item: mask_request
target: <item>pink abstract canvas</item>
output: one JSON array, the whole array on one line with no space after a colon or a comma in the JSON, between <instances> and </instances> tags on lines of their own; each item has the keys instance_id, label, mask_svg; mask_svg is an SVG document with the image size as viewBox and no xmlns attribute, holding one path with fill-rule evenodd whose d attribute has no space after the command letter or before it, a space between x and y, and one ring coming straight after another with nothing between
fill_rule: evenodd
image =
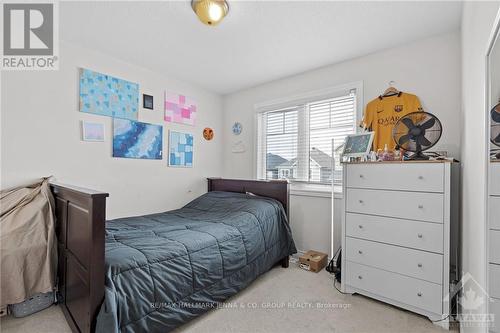
<instances>
[{"instance_id":1,"label":"pink abstract canvas","mask_svg":"<svg viewBox=\"0 0 500 333\"><path fill-rule=\"evenodd\" d=\"M178 94L171 92L165 91L165 121L178 123L195 126L196 113L197 109L196 104L192 99L183 95Z\"/></svg>"}]
</instances>

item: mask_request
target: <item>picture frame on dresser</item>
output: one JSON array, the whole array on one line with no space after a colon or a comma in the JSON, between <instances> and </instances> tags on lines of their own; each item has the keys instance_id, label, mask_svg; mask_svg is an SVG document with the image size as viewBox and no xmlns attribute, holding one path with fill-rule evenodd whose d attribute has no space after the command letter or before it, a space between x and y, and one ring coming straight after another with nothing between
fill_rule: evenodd
<instances>
[{"instance_id":1,"label":"picture frame on dresser","mask_svg":"<svg viewBox=\"0 0 500 333\"><path fill-rule=\"evenodd\" d=\"M485 156L486 162L486 187L485 214L486 218L485 231L486 275L486 286L489 302L486 302L486 313L491 316L493 322L488 323L488 332L495 333L500 333L500 217L500 160L496 158L494 150L497 149L491 141L491 118L490 113L493 107L498 104L500 97L500 9L497 14L493 28L490 35L488 47L486 55L486 99L485 103L486 109L486 146Z\"/></svg>"},{"instance_id":2,"label":"picture frame on dresser","mask_svg":"<svg viewBox=\"0 0 500 333\"><path fill-rule=\"evenodd\" d=\"M436 324L448 329L455 306L455 294L449 291L454 289L461 276L459 243L460 239L459 206L460 192L459 186L460 168L459 163L447 160L437 161L352 162L343 164L343 206L341 239L343 252L341 286L342 292L361 294L425 316Z\"/></svg>"},{"instance_id":3,"label":"picture frame on dresser","mask_svg":"<svg viewBox=\"0 0 500 333\"><path fill-rule=\"evenodd\" d=\"M359 158L365 157L369 154L372 147L375 132L362 132L364 133L352 134L347 136L345 140L344 147L342 153L342 157L349 158L354 157L352 158L361 157Z\"/></svg>"}]
</instances>

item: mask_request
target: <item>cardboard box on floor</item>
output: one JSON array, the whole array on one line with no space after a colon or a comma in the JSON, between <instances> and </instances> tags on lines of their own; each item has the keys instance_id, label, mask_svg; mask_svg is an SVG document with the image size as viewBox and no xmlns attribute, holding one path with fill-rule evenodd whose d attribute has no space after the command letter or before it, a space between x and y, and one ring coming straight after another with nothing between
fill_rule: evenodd
<instances>
[{"instance_id":1,"label":"cardboard box on floor","mask_svg":"<svg viewBox=\"0 0 500 333\"><path fill-rule=\"evenodd\" d=\"M327 254L318 251L310 250L304 254L299 257L300 267L307 270L314 272L318 272L322 270L327 264Z\"/></svg>"}]
</instances>

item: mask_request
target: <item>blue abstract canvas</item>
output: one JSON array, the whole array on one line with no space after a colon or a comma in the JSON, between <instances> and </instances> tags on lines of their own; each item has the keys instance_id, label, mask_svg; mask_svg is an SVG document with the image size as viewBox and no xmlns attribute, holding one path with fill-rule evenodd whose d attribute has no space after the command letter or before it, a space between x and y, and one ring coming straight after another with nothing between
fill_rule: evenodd
<instances>
[{"instance_id":1,"label":"blue abstract canvas","mask_svg":"<svg viewBox=\"0 0 500 333\"><path fill-rule=\"evenodd\" d=\"M115 118L113 121L113 157L135 158L142 159L162 159L163 126Z\"/></svg>"},{"instance_id":2,"label":"blue abstract canvas","mask_svg":"<svg viewBox=\"0 0 500 333\"><path fill-rule=\"evenodd\" d=\"M193 167L193 135L188 133L182 133L173 131L169 131L169 166L180 167Z\"/></svg>"},{"instance_id":3,"label":"blue abstract canvas","mask_svg":"<svg viewBox=\"0 0 500 333\"><path fill-rule=\"evenodd\" d=\"M134 120L138 119L139 88L138 84L86 69L81 69L80 76L80 111L100 115Z\"/></svg>"}]
</instances>

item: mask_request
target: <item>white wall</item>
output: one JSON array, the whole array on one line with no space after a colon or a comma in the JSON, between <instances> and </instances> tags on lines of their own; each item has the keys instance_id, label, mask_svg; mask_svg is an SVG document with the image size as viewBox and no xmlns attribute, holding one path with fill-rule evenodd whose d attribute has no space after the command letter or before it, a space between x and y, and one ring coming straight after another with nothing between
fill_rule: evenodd
<instances>
[{"instance_id":1,"label":"white wall","mask_svg":"<svg viewBox=\"0 0 500 333\"><path fill-rule=\"evenodd\" d=\"M294 240L299 251L306 251L311 249L327 253L331 256L331 198L323 194L320 196L313 196L302 193L298 194L292 192L290 199L290 208L291 224ZM339 222L335 225L334 236L334 252L341 246L341 227L340 223L341 219L342 203L341 197L335 198L335 220Z\"/></svg>"},{"instance_id":2,"label":"white wall","mask_svg":"<svg viewBox=\"0 0 500 333\"><path fill-rule=\"evenodd\" d=\"M61 42L60 49L60 70L41 72L3 72L1 79L1 147L2 151L1 170L1 188L7 188L43 176L53 175L57 181L110 192L107 214L109 218L158 212L178 208L206 191L206 176L221 176L222 165L222 105L220 97L190 84L167 77L163 77L153 72L83 48ZM139 108L139 121L164 124L164 160L144 160L112 158L112 133L111 118L78 112L78 67L88 68L139 83L141 93L154 95L155 111ZM198 104L197 121L196 127L165 123L163 119L163 95L166 88L194 97ZM168 129L174 129L194 134L194 168L168 168L166 154L168 150ZM106 142L81 142L80 120L100 121L105 124ZM202 138L203 127L213 127L216 137L210 143ZM139 103L142 108L142 94Z\"/></svg>"},{"instance_id":3,"label":"white wall","mask_svg":"<svg viewBox=\"0 0 500 333\"><path fill-rule=\"evenodd\" d=\"M490 106L492 107L497 104L500 100L500 75L497 73L500 73L500 44L497 39L497 41L489 57L490 67L490 73L494 74L490 76Z\"/></svg>"},{"instance_id":4,"label":"white wall","mask_svg":"<svg viewBox=\"0 0 500 333\"><path fill-rule=\"evenodd\" d=\"M499 6L499 2L465 2L463 7L462 28L462 40L463 110L462 115L463 133L461 147L463 161L462 180L463 203L462 208L462 257L463 271L470 272L484 287L486 279L486 265L485 242L486 218L485 214L486 192L486 162L485 151L488 140L485 129L486 105L485 101L486 85L486 52L490 35ZM464 327L468 331L484 331L484 329ZM484 313L484 309L478 309L478 313Z\"/></svg>"},{"instance_id":5,"label":"white wall","mask_svg":"<svg viewBox=\"0 0 500 333\"><path fill-rule=\"evenodd\" d=\"M447 150L454 156L459 157L461 88L460 37L459 32L453 32L366 56L283 79L225 96L224 101L224 177L254 178L256 163L254 153L255 134L254 109L255 104L357 81L364 81L364 102L366 103L380 94L386 89L389 81L394 80L400 90L410 92L419 96L425 110L437 115L443 123L444 131L443 136L435 149L440 150ZM302 250L313 249L327 251L330 247L329 241L331 216L329 200L314 197L309 199L292 195L291 222L298 248ZM231 153L232 143L242 139L247 149L245 153ZM244 128L242 134L236 138L231 132L231 126L236 121L241 122ZM340 221L336 221L336 229L340 234Z\"/></svg>"}]
</instances>

